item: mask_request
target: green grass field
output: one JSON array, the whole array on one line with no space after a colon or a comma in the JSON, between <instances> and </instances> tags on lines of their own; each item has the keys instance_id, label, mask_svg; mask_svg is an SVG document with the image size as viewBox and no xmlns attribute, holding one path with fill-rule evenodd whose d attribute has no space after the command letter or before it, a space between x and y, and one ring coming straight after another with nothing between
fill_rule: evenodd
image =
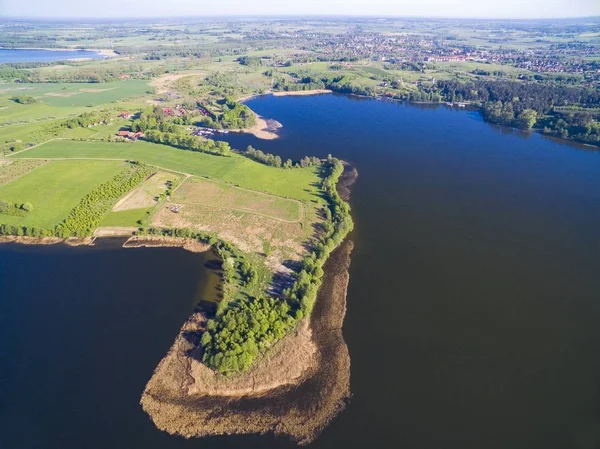
<instances>
[{"instance_id":1,"label":"green grass field","mask_svg":"<svg viewBox=\"0 0 600 449\"><path fill-rule=\"evenodd\" d=\"M78 115L103 105L105 107L118 103L129 104L131 99L139 99L136 103L137 107L143 106L146 93L149 89L148 81L142 80L125 80L111 83L68 83L0 84L0 126L17 125L24 123L34 124L34 122L44 122ZM37 103L22 105L9 99L14 96L30 96L36 98ZM0 130L2 138L7 138L9 133ZM16 138L24 139L22 135L16 134Z\"/></svg>"},{"instance_id":2,"label":"green grass field","mask_svg":"<svg viewBox=\"0 0 600 449\"><path fill-rule=\"evenodd\" d=\"M17 95L25 95L34 97L40 102L51 106L64 107L76 107L105 104L117 101L122 101L129 98L143 95L149 89L147 80L125 80L108 83L31 83L9 84L2 87L1 96L7 98ZM29 105L18 105L24 108Z\"/></svg>"},{"instance_id":3,"label":"green grass field","mask_svg":"<svg viewBox=\"0 0 600 449\"><path fill-rule=\"evenodd\" d=\"M148 208L141 208L115 212L113 211L109 212L104 218L99 227L139 227L141 222L149 218L151 212L153 211L154 207Z\"/></svg>"},{"instance_id":4,"label":"green grass field","mask_svg":"<svg viewBox=\"0 0 600 449\"><path fill-rule=\"evenodd\" d=\"M11 157L20 158L79 158L136 160L167 169L220 180L239 186L280 196L308 201L319 199L319 191L320 179L315 168L301 168L285 170L264 165L235 154L231 157L222 157L177 149L163 145L140 141L133 143L116 143L85 141L54 140Z\"/></svg>"},{"instance_id":5,"label":"green grass field","mask_svg":"<svg viewBox=\"0 0 600 449\"><path fill-rule=\"evenodd\" d=\"M0 216L0 223L43 228L50 228L64 220L71 210L79 203L82 198L100 184L111 178L120 172L122 168L122 163L118 161L52 161L1 187L0 188L0 199L19 204L29 201L35 209L25 217Z\"/></svg>"}]
</instances>

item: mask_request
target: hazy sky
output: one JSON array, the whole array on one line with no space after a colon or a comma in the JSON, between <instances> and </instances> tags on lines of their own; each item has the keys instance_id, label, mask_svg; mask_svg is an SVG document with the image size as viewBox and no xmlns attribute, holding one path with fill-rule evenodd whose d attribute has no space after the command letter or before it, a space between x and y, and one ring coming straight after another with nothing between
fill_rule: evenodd
<instances>
[{"instance_id":1,"label":"hazy sky","mask_svg":"<svg viewBox=\"0 0 600 449\"><path fill-rule=\"evenodd\" d=\"M230 15L287 15L291 14L330 15L393 15L398 16L519 18L574 17L600 15L600 0L0 0L0 16L35 17L115 17L121 18L181 16Z\"/></svg>"}]
</instances>

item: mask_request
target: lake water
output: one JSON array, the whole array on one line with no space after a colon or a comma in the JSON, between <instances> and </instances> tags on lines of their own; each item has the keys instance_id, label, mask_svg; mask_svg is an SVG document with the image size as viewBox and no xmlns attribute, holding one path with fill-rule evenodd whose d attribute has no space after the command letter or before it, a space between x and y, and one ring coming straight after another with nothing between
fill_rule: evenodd
<instances>
[{"instance_id":1,"label":"lake water","mask_svg":"<svg viewBox=\"0 0 600 449\"><path fill-rule=\"evenodd\" d=\"M600 153L533 135L487 125L476 112L437 107L399 105L335 95L313 97L263 97L247 102L259 114L282 122L281 140L261 141L251 136L227 135L234 147L252 146L287 157L333 154L354 163L360 174L352 195L355 243L344 332L352 359L352 401L310 448L511 449L583 449L600 447L600 262ZM139 397L158 360L166 353L197 296L204 261L199 256L172 249L105 249L0 247L0 444L11 449L83 447L87 449L294 448L285 438L251 436L185 440L156 431L138 405Z\"/></svg>"},{"instance_id":2,"label":"lake water","mask_svg":"<svg viewBox=\"0 0 600 449\"><path fill-rule=\"evenodd\" d=\"M0 64L7 63L41 62L48 62L61 61L70 59L83 58L100 59L104 57L95 51L77 50L72 51L60 50L52 51L48 50L26 49L4 49L0 48Z\"/></svg>"}]
</instances>

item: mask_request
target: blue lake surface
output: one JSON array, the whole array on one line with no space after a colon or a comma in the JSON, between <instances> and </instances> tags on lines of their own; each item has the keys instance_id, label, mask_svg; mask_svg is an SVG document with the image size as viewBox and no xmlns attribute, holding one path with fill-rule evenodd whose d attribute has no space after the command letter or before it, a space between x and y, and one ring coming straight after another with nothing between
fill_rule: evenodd
<instances>
[{"instance_id":1,"label":"blue lake surface","mask_svg":"<svg viewBox=\"0 0 600 449\"><path fill-rule=\"evenodd\" d=\"M288 158L335 155L354 164L360 173L351 200L356 225L344 333L351 355L351 402L309 448L504 449L597 449L600 442L600 153L589 149L484 123L478 113L441 107L393 104L330 94L316 97L261 97L247 102L257 113L283 123L279 140L263 141L243 134L225 136L238 149L249 145ZM19 248L0 245L0 446L15 449L43 448L130 449L181 449L294 448L287 439L267 436L225 437L186 440L157 431L136 402L157 363L164 355L197 296L196 279L204 276L201 259L177 249L104 250L61 248Z\"/></svg>"},{"instance_id":2,"label":"blue lake surface","mask_svg":"<svg viewBox=\"0 0 600 449\"><path fill-rule=\"evenodd\" d=\"M60 50L52 51L48 50L12 49L0 49L0 64L7 63L41 62L48 62L59 61L78 58L83 58L100 59L104 57L98 53L93 51L79 50L70 51Z\"/></svg>"}]
</instances>

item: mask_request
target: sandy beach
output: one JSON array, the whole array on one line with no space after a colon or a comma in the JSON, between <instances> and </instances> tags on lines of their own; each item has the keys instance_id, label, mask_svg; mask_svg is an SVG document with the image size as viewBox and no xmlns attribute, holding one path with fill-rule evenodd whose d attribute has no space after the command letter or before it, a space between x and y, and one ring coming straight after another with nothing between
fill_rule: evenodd
<instances>
[{"instance_id":1,"label":"sandy beach","mask_svg":"<svg viewBox=\"0 0 600 449\"><path fill-rule=\"evenodd\" d=\"M256 137L260 139L267 140L273 140L279 138L279 135L275 131L282 127L280 123L271 120L267 120L256 113L256 122L254 126L248 128L233 130L230 132L247 133L252 134Z\"/></svg>"}]
</instances>

